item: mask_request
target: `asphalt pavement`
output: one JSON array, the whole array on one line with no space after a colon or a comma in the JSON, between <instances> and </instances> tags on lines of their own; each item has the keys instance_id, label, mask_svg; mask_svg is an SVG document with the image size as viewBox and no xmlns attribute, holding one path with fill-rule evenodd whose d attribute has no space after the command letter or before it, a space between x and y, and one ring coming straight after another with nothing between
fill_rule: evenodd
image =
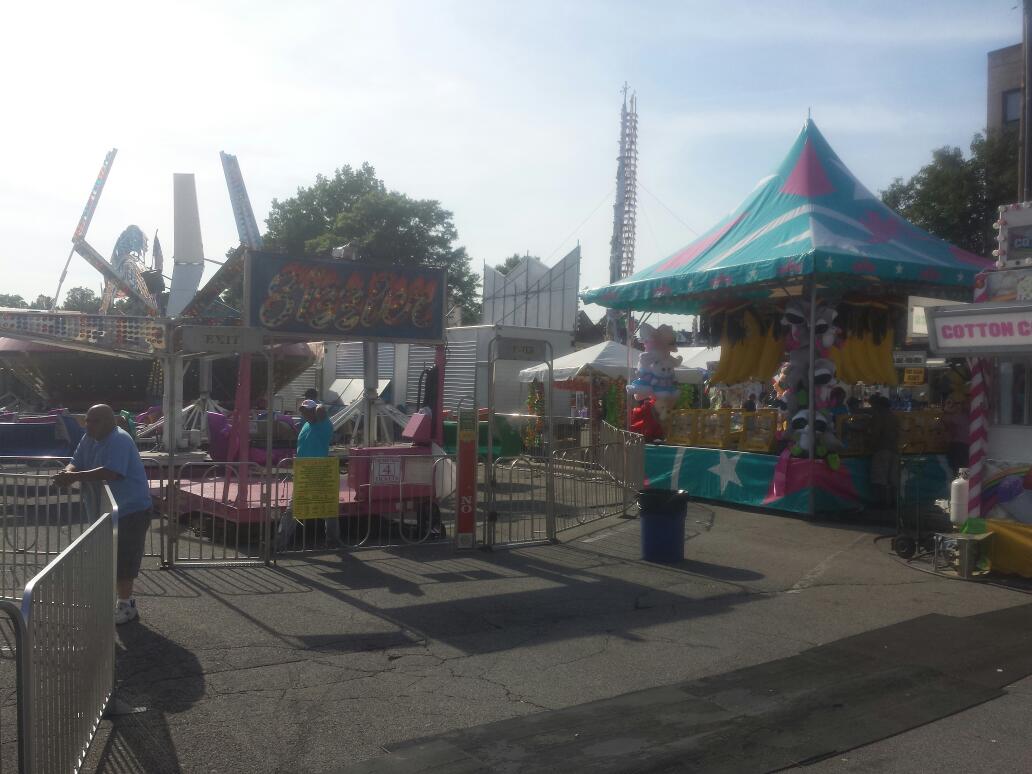
<instances>
[{"instance_id":1,"label":"asphalt pavement","mask_svg":"<svg viewBox=\"0 0 1032 774\"><path fill-rule=\"evenodd\" d=\"M927 771L939 767L968 772L1027 771L1027 719L1032 709L1032 684L1017 659L994 653L992 633L1016 628L986 615L1032 603L1023 589L940 578L909 566L892 555L881 530L852 524L815 523L767 514L693 505L684 564L668 567L638 560L638 521L615 518L562 533L561 543L487 552L462 552L440 545L309 554L281 560L278 566L146 570L139 584L140 622L119 628L118 707L124 713L103 723L84 770L102 772L334 772L397 765L399 751L442 740L495 739L484 727L513 729L520 722L568 728L579 707L609 706L629 695L687 685L694 698L706 680L722 686L722 709L734 685L759 686L785 664L804 664L826 652L861 682L886 666L880 650L889 647L903 678L866 691L868 715L854 714L848 726L871 732L842 734L841 740L887 737L850 750L825 743L806 771ZM930 722L902 733L907 723L874 722L891 692L932 694L936 676L973 668L972 652L986 652L985 677L951 705L953 714L929 710ZM805 691L794 692L792 726L802 734L820 728ZM540 757L482 770L547 770ZM650 766L647 747L626 771L677 770ZM810 748L798 745L775 762L782 768ZM796 670L800 684L810 684L811 669Z\"/></svg>"}]
</instances>

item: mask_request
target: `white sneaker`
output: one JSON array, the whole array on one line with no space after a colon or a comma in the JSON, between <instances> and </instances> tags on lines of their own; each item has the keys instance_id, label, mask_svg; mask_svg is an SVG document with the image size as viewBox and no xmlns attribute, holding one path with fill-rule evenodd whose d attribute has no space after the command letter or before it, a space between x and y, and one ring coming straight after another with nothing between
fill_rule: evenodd
<instances>
[{"instance_id":1,"label":"white sneaker","mask_svg":"<svg viewBox=\"0 0 1032 774\"><path fill-rule=\"evenodd\" d=\"M121 625L136 620L139 616L135 598L131 598L130 600L126 601L119 600L116 604L114 615L115 625Z\"/></svg>"}]
</instances>

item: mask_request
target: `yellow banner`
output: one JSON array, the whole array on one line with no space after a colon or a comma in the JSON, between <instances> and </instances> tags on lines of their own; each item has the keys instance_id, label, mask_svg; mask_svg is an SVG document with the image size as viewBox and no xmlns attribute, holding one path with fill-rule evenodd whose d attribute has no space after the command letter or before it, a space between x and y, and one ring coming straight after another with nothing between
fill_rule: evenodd
<instances>
[{"instance_id":1,"label":"yellow banner","mask_svg":"<svg viewBox=\"0 0 1032 774\"><path fill-rule=\"evenodd\" d=\"M993 534L990 557L991 569L995 572L1018 575L1027 578L1032 577L1032 526L1014 522L990 519L986 523L988 528Z\"/></svg>"},{"instance_id":2,"label":"yellow banner","mask_svg":"<svg viewBox=\"0 0 1032 774\"><path fill-rule=\"evenodd\" d=\"M335 456L325 458L296 458L293 463L294 475L292 508L294 517L298 519L331 518L339 515L339 498L340 484L339 461Z\"/></svg>"}]
</instances>

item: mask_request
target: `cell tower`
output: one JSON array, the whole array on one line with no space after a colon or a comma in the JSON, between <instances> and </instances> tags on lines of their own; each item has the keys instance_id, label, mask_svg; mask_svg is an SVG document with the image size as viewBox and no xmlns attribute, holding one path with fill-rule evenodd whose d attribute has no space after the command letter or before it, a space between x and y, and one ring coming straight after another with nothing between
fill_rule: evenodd
<instances>
[{"instance_id":1,"label":"cell tower","mask_svg":"<svg viewBox=\"0 0 1032 774\"><path fill-rule=\"evenodd\" d=\"M611 241L610 282L615 282L634 274L635 258L636 211L637 197L637 126L638 122L636 93L631 93L628 100L629 86L625 83L623 87L623 104L621 110L621 124L613 230Z\"/></svg>"}]
</instances>

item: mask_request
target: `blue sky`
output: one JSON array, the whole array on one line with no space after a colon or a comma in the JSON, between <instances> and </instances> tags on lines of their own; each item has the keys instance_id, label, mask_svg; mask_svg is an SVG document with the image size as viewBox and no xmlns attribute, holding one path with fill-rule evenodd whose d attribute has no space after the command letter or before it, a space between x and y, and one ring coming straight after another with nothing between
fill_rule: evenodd
<instances>
[{"instance_id":1,"label":"blue sky","mask_svg":"<svg viewBox=\"0 0 1032 774\"><path fill-rule=\"evenodd\" d=\"M4 173L0 180L0 246L5 292L52 294L95 172L110 146L120 152L88 238L105 256L126 224L161 230L167 260L172 254L171 173L196 172L206 255L218 259L237 240L218 157L219 149L237 154L259 221L271 202L343 164L371 161L390 187L416 197L437 198L451 211L476 268L526 250L552 263L580 240L583 249L582 286L600 284L607 278L621 83L627 80L639 95L640 170L638 264L642 268L685 244L733 207L782 159L811 107L815 121L848 166L874 191L918 170L936 146L966 144L985 124L986 52L1021 40L1018 0L951 2L432 2L252 2L54 3L9 9L0 62L5 73ZM99 288L99 277L76 257L67 284Z\"/></svg>"}]
</instances>

